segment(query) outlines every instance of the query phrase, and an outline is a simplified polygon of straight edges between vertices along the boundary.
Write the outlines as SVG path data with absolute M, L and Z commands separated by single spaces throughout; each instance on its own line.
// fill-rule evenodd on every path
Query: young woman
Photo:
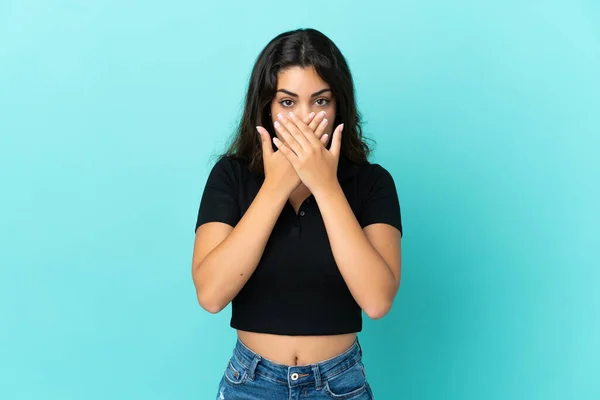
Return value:
M 346 61 L 334 43 L 317 30 L 302 29 L 281 34 L 272 40 L 260 54 L 252 71 L 242 119 L 235 140 L 211 171 L 199 207 L 192 265 L 192 273 L 199 303 L 207 311 L 216 314 L 232 302 L 231 326 L 237 330 L 238 339 L 218 388 L 217 399 L 373 399 L 373 394 L 367 381 L 357 334 L 362 330 L 362 310 L 372 319 L 381 318 L 389 311 L 400 284 L 402 227 L 399 203 L 393 178 L 382 166 L 367 162 L 369 148 L 363 138 L 355 101 L 353 81 Z

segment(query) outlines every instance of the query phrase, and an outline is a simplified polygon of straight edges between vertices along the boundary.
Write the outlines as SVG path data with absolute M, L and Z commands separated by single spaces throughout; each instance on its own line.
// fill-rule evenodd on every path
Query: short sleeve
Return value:
M 202 224 L 210 222 L 221 222 L 229 225 L 234 226 L 238 223 L 241 217 L 238 199 L 238 187 L 236 176 L 236 168 L 233 160 L 223 156 L 214 166 L 209 174 L 201 200 L 196 223 L 196 229 Z
M 360 217 L 359 222 L 363 228 L 369 225 L 377 223 L 385 223 L 395 227 L 399 230 L 402 236 L 402 224 L 400 206 L 396 188 L 393 178 L 389 172 L 378 164 L 374 164 L 368 180 L 366 189 L 363 193 L 364 198 L 362 202 Z

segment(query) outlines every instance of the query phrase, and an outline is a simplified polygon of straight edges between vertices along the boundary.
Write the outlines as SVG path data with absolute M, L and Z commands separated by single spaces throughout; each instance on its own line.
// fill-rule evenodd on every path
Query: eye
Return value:
M 315 102 L 317 105 L 323 107 L 329 104 L 330 100 L 325 98 L 320 98 L 315 101 Z
M 283 107 L 287 108 L 292 106 L 294 101 L 287 99 L 285 100 L 280 101 L 280 103 Z

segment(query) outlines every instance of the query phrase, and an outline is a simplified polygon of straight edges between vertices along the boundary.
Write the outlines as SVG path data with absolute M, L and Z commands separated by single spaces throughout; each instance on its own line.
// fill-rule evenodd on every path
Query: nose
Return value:
M 312 112 L 311 108 L 307 106 L 299 106 L 295 111 L 296 115 L 303 120 L 305 120 L 308 115 L 308 114 Z

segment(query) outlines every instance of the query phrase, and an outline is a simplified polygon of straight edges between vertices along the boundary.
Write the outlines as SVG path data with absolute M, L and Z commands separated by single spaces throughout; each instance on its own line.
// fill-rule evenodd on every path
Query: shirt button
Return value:
M 300 216 L 304 216 L 305 215 L 305 211 L 301 211 L 300 214 Z
M 291 380 L 295 381 L 299 378 L 299 374 L 297 373 L 292 373 L 290 377 L 291 379 Z

